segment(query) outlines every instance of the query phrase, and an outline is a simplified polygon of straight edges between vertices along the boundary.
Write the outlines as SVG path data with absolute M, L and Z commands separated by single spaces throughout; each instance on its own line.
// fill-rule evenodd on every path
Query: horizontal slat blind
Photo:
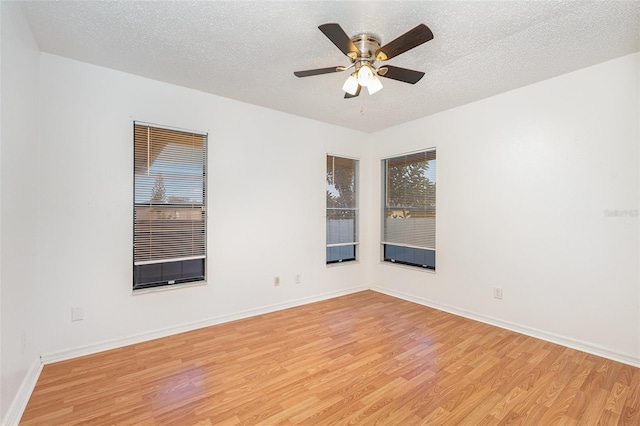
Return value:
M 326 231 L 327 261 L 329 262 L 355 259 L 355 247 L 358 241 L 358 217 L 357 194 L 357 167 L 358 161 L 354 159 L 344 158 L 331 155 L 327 155 L 326 173 L 327 181 L 326 194 L 327 198 L 326 205 Z M 351 250 L 342 250 L 337 248 L 352 246 Z
M 436 152 L 433 150 L 410 154 L 384 160 L 383 164 L 385 179 L 385 200 L 383 230 L 383 244 L 390 244 L 407 247 L 430 249 L 435 249 L 436 243 Z
M 134 123 L 134 264 L 138 265 L 198 258 L 204 258 L 206 254 L 206 135 L 155 127 L 146 124 Z

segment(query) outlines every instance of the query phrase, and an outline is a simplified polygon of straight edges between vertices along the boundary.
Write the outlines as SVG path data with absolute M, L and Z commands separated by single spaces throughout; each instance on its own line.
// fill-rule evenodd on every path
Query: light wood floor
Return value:
M 368 290 L 347 296 L 212 327 L 45 366 L 22 419 L 24 425 L 122 424 L 169 425 L 295 424 L 314 425 L 353 424 L 428 425 L 483 425 L 506 424 L 547 425 L 564 424 L 640 425 L 640 369 L 421 306 Z

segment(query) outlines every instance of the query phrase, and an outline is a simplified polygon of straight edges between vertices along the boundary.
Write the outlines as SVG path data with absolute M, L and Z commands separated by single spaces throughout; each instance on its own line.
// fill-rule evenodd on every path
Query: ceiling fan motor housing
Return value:
M 364 33 L 355 36 L 351 38 L 353 44 L 357 47 L 360 52 L 359 56 L 355 53 L 349 56 L 353 62 L 359 61 L 371 64 L 376 61 L 375 52 L 380 48 L 381 44 L 380 38 L 372 34 Z

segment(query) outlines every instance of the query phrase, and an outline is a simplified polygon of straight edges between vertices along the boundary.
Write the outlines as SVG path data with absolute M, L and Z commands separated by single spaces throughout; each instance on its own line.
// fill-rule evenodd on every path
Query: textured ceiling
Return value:
M 209 1 L 26 1 L 21 4 L 41 51 L 63 56 L 358 130 L 372 132 L 640 50 L 640 1 L 634 1 Z M 427 72 L 415 86 L 383 78 L 384 89 L 372 96 L 365 91 L 356 99 L 343 99 L 342 84 L 348 76 L 346 72 L 299 78 L 292 71 L 350 64 L 349 60 L 317 29 L 318 25 L 336 21 L 350 35 L 365 31 L 377 34 L 384 44 L 423 22 L 434 32 L 434 39 L 387 62 L 393 65 Z

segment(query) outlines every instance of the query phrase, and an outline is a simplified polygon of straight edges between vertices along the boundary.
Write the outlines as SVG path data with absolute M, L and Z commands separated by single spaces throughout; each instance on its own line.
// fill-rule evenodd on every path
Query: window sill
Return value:
M 136 296 L 137 295 L 169 291 L 187 288 L 194 287 L 199 287 L 207 285 L 207 281 L 199 281 L 195 282 L 192 282 L 162 286 L 135 290 L 132 291 L 132 295 Z
M 354 260 L 343 262 L 337 262 L 325 264 L 326 267 L 329 268 L 339 267 L 347 265 L 359 264 L 360 263 L 358 259 L 355 260 Z
M 436 275 L 436 270 L 414 266 L 398 263 L 386 261 L 380 261 L 380 264 L 387 265 L 394 267 L 398 267 L 414 271 L 418 271 Z

